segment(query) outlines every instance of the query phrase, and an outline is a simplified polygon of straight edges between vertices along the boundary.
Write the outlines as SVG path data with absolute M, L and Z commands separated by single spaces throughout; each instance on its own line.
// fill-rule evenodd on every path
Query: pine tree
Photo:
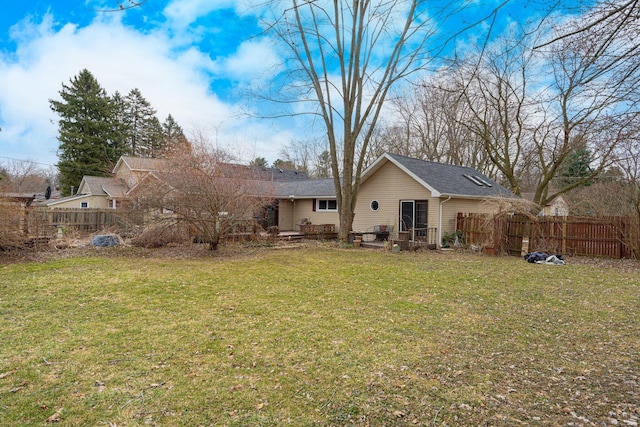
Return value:
M 155 157 L 154 154 L 158 152 L 162 144 L 162 128 L 158 120 L 155 115 L 156 111 L 136 87 L 130 91 L 128 95 L 124 98 L 124 124 L 127 130 L 127 142 L 130 154 L 135 156 L 148 157 Z
M 62 84 L 62 89 L 59 93 L 63 101 L 49 100 L 51 109 L 60 116 L 58 139 L 60 143 L 58 152 L 61 190 L 63 195 L 68 195 L 78 188 L 83 175 L 107 176 L 117 160 L 125 151 L 121 132 L 116 116 L 116 105 L 90 71 L 84 69 L 70 80 L 70 85 Z
M 190 145 L 184 134 L 183 130 L 170 113 L 162 124 L 163 144 L 159 151 L 161 156 L 166 156 L 174 153 L 183 152 L 190 152 Z
M 590 165 L 592 161 L 592 156 L 590 150 L 581 147 L 570 152 L 565 159 L 561 166 L 558 178 L 565 185 L 571 185 L 590 176 L 593 173 Z M 587 181 L 582 185 L 586 186 L 591 185 L 591 181 Z

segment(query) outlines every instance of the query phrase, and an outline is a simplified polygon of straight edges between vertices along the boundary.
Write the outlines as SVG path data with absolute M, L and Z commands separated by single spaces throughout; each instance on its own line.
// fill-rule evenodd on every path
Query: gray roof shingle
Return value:
M 439 196 L 495 197 L 516 197 L 513 193 L 498 183 L 473 168 L 427 161 L 389 153 L 382 155 L 391 161 L 437 192 Z
M 291 196 L 298 198 L 327 197 L 332 198 L 336 196 L 333 180 L 332 178 L 328 179 L 301 179 L 289 181 L 277 182 L 274 183 L 276 197 L 281 198 L 287 198 Z
M 84 176 L 84 180 L 89 190 L 89 193 L 93 195 L 107 195 L 111 197 L 123 197 L 127 191 L 127 187 L 118 179 L 111 177 L 106 177 Z

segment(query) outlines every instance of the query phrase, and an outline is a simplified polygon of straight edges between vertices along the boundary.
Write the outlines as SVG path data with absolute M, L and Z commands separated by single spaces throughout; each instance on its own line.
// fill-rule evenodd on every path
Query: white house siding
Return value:
M 544 206 L 542 213 L 542 215 L 547 216 L 569 216 L 569 209 L 568 205 L 564 199 L 560 196 L 554 199 L 549 205 Z
M 393 235 L 397 237 L 400 207 L 400 200 L 428 200 L 428 223 L 430 227 L 436 227 L 438 216 L 438 198 L 431 198 L 431 192 L 390 162 L 387 162 L 361 185 L 358 198 L 353 225 L 354 231 L 370 231 L 376 225 L 392 225 L 394 230 Z M 370 208 L 372 200 L 377 200 L 379 204 L 379 211 L 373 212 Z

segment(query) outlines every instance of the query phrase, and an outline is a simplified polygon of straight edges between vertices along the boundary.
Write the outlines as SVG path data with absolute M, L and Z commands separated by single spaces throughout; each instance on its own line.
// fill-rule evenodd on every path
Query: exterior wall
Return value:
M 278 226 L 280 231 L 296 231 L 294 227 L 294 204 L 290 200 L 286 199 L 279 199 L 278 216 Z
M 87 187 L 85 182 L 83 179 L 79 187 L 76 192 L 76 194 L 89 194 L 91 193 Z
M 115 176 L 123 181 L 129 189 L 136 185 L 141 179 L 145 177 L 148 173 L 147 171 L 133 171 L 129 168 L 125 162 L 122 162 L 120 167 L 115 171 Z
M 339 216 L 337 212 L 313 212 L 313 199 L 296 199 L 293 203 L 287 199 L 281 199 L 279 207 L 279 227 L 280 231 L 300 231 L 299 223 L 302 219 L 307 218 L 313 224 L 334 224 L 337 232 L 339 228 Z
M 337 232 L 339 229 L 339 216 L 338 212 L 313 212 L 313 199 L 305 199 L 301 200 L 295 200 L 293 230 L 297 231 L 301 230 L 298 225 L 303 218 L 307 218 L 313 224 L 334 224 Z
M 476 213 L 489 213 L 493 211 L 491 204 L 485 202 L 481 199 L 452 199 L 431 197 L 431 192 L 421 185 L 392 163 L 387 162 L 361 186 L 358 198 L 353 226 L 354 230 L 362 232 L 371 231 L 375 225 L 394 225 L 392 237 L 396 238 L 399 230 L 400 202 L 404 200 L 428 200 L 427 227 L 437 229 L 441 226 L 437 233 L 437 244 L 441 245 L 441 237 L 446 233 L 455 232 L 457 212 Z M 377 199 L 380 207 L 376 213 L 370 209 L 370 202 Z M 442 222 L 438 221 L 442 202 Z
M 495 210 L 490 203 L 486 203 L 480 199 L 452 199 L 442 204 L 442 235 L 456 231 L 456 220 L 458 212 L 467 213 L 491 213 Z M 446 200 L 446 198 L 441 200 Z
M 392 237 L 396 237 L 399 229 L 400 205 L 400 200 L 428 200 L 427 222 L 429 227 L 437 227 L 438 221 L 438 199 L 431 197 L 431 192 L 390 162 L 387 162 L 361 185 L 358 197 L 353 225 L 354 231 L 360 232 L 371 231 L 375 225 L 393 225 Z M 377 200 L 379 204 L 379 211 L 373 212 L 369 206 L 373 200 Z
M 540 213 L 544 216 L 569 216 L 569 209 L 567 203 L 560 197 L 558 197 L 553 200 L 551 204 L 544 206 L 543 211 Z
M 88 203 L 87 209 L 88 208 L 108 209 L 108 200 L 106 196 L 88 196 L 75 199 L 54 204 L 47 206 L 52 209 L 63 208 L 70 208 L 77 209 L 82 208 L 82 203 L 84 202 Z

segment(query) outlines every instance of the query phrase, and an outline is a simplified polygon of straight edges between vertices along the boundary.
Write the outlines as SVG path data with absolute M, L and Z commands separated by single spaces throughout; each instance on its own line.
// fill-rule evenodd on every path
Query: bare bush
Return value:
M 209 249 L 215 250 L 222 239 L 232 234 L 253 232 L 254 217 L 260 209 L 272 201 L 273 188 L 272 183 L 259 177 L 255 169 L 242 165 L 229 163 L 230 157 L 226 153 L 210 149 L 204 144 L 195 145 L 192 152 L 178 153 L 167 159 L 167 170 L 160 172 L 154 172 L 141 181 L 133 193 L 132 207 L 145 221 L 163 224 L 178 224 L 188 227 L 190 234 L 209 244 Z
M 21 246 L 24 242 L 25 236 L 21 228 L 21 223 L 24 214 L 23 208 L 18 204 L 0 201 L 0 250 L 7 250 Z
M 130 240 L 132 245 L 147 248 L 156 248 L 168 246 L 172 244 L 185 244 L 189 239 L 188 228 L 183 225 L 175 223 L 159 222 L 161 223 L 152 223 L 143 228 L 141 232 Z

